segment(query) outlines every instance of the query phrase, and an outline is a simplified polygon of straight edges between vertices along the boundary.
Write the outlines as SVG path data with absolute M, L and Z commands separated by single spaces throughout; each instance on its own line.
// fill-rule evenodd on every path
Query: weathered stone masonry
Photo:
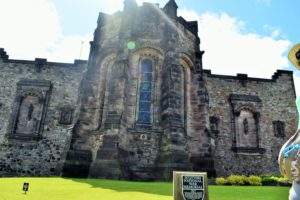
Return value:
M 171 0 L 162 9 L 157 4 L 145 3 L 139 8 L 134 0 L 125 0 L 124 11 L 109 15 L 100 12 L 88 62 L 77 60 L 74 64 L 52 63 L 43 58 L 32 61 L 10 60 L 4 49 L 0 50 L 0 176 L 37 176 L 56 175 L 86 177 L 122 178 L 138 180 L 171 179 L 173 170 L 207 171 L 210 176 L 222 176 L 232 174 L 261 174 L 278 172 L 276 159 L 280 146 L 296 129 L 297 115 L 294 86 L 292 73 L 288 71 L 277 71 L 271 79 L 251 78 L 244 74 L 233 76 L 213 75 L 207 70 L 202 69 L 202 57 L 204 53 L 200 48 L 200 41 L 197 21 L 189 22 L 177 15 L 177 3 Z
M 44 59 L 37 59 L 34 61 L 10 60 L 3 49 L 0 49 L 1 58 L 0 59 L 0 100 L 1 104 L 0 113 L 0 176 L 32 176 L 59 175 L 65 159 L 66 150 L 68 150 L 72 131 L 74 124 L 78 119 L 78 115 L 80 102 L 80 82 L 86 70 L 86 62 L 77 60 L 74 64 L 54 63 L 48 62 Z
M 251 78 L 244 74 L 238 74 L 236 77 L 232 76 L 212 75 L 209 70 L 204 70 L 204 76 L 209 97 L 209 113 L 210 117 L 217 120 L 211 125 L 215 124 L 217 128 L 211 127 L 215 130 L 214 141 L 215 145 L 214 156 L 216 170 L 219 174 L 228 175 L 233 173 L 244 174 L 257 174 L 278 173 L 278 167 L 277 160 L 278 152 L 285 140 L 294 132 L 298 122 L 297 111 L 295 104 L 295 93 L 292 72 L 279 70 L 274 75 L 271 79 L 265 79 Z M 248 127 L 248 132 L 244 129 Z

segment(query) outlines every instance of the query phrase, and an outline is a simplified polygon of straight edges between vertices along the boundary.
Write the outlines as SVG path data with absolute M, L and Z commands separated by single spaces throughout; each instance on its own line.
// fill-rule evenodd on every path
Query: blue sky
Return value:
M 211 69 L 213 73 L 234 75 L 238 73 L 246 73 L 250 76 L 270 78 L 277 69 L 284 69 L 293 70 L 295 75 L 295 83 L 298 95 L 298 102 L 300 106 L 300 72 L 287 61 L 287 54 L 291 47 L 300 42 L 300 11 L 300 0 L 294 0 L 177 0 L 179 8 L 178 14 L 189 20 L 198 20 L 199 26 L 199 33 L 201 40 L 201 48 L 206 51 L 204 57 L 204 68 Z M 113 13 L 123 8 L 123 0 L 28 0 L 0 0 L 0 22 L 1 26 L 0 37 L 0 44 L 13 59 L 24 59 L 33 60 L 37 57 L 46 58 L 50 61 L 71 62 L 76 58 L 87 59 L 89 51 L 89 42 L 92 38 L 99 12 Z M 145 2 L 159 3 L 162 8 L 168 0 L 149 0 Z M 140 6 L 144 0 L 137 0 Z M 82 41 L 84 45 L 80 54 Z

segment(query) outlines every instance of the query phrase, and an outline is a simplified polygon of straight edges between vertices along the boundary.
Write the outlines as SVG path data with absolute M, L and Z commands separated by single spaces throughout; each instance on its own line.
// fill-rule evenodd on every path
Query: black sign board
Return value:
M 29 188 L 29 183 L 24 183 L 23 186 L 23 190 L 25 193 L 25 195 L 28 190 Z
M 190 175 L 183 175 L 182 178 L 182 194 L 184 199 L 187 200 L 204 200 L 205 193 L 205 189 L 204 176 Z

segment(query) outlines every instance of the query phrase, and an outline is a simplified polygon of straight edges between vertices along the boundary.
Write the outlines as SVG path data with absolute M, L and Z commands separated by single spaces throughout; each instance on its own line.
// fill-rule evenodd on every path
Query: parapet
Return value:
M 285 70 L 278 70 L 273 74 L 271 79 L 264 78 L 250 77 L 249 78 L 248 74 L 239 74 L 239 73 L 235 76 L 229 75 L 225 75 L 213 74 L 212 75 L 211 70 L 204 69 L 203 72 L 205 74 L 209 77 L 215 78 L 226 79 L 230 79 L 244 81 L 250 81 L 267 82 L 276 82 L 276 80 L 282 76 L 287 75 L 291 77 L 293 76 L 293 71 Z
M 79 65 L 87 65 L 88 61 L 86 60 L 80 60 L 76 59 L 75 58 L 74 63 L 70 63 L 52 62 L 48 62 L 46 58 L 35 58 L 35 60 L 33 61 L 29 60 L 25 60 L 9 59 L 9 57 L 4 49 L 5 48 L 0 48 L 0 62 L 2 59 L 2 62 L 7 63 L 26 64 L 31 64 L 37 68 L 38 69 L 39 69 L 46 65 L 53 65 L 63 67 L 71 67 Z

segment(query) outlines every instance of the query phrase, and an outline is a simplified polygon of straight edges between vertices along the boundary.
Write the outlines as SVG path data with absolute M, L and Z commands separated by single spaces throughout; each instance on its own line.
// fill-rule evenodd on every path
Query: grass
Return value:
M 0 200 L 81 200 L 133 200 L 173 200 L 172 193 L 172 183 L 152 182 L 135 182 L 94 179 L 77 179 L 55 178 L 0 178 Z M 287 200 L 289 187 L 281 187 L 229 186 L 209 186 L 209 194 L 210 200 Z M 22 190 L 23 184 L 25 182 L 30 182 L 29 190 L 26 195 Z

